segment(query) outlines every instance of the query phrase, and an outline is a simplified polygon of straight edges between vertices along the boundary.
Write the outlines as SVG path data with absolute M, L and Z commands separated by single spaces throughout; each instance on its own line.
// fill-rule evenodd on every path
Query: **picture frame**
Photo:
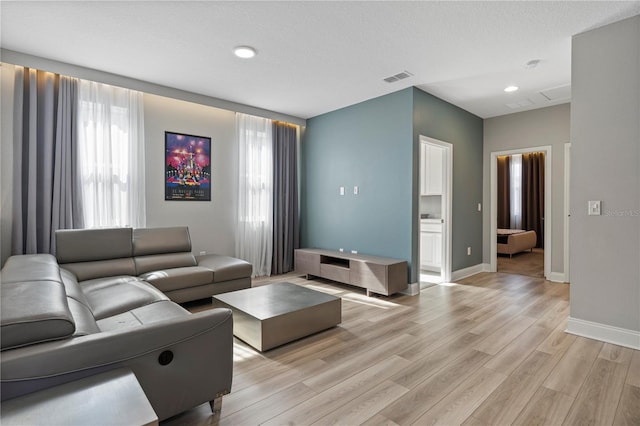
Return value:
M 165 201 L 211 201 L 211 138 L 169 131 L 165 131 Z

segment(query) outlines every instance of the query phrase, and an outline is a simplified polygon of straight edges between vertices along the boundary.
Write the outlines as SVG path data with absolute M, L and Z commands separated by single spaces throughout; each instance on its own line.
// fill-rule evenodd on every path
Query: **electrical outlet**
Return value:
M 467 255 L 470 256 L 471 254 L 471 247 L 467 247 Z
M 481 203 L 478 203 L 477 207 L 478 211 L 479 212 L 483 211 L 482 210 L 482 206 Z
M 359 252 L 356 250 L 351 250 L 352 255 L 353 254 L 357 254 Z
M 342 196 L 346 195 L 345 194 L 345 187 L 343 186 L 342 185 L 339 189 L 339 194 Z
M 340 252 L 344 252 L 344 249 L 343 248 L 339 248 L 339 249 Z
M 206 255 L 207 252 L 205 251 L 200 251 L 199 254 L 202 255 Z
M 359 188 L 358 186 L 354 186 L 354 187 L 353 191 L 354 195 L 358 195 L 359 193 Z

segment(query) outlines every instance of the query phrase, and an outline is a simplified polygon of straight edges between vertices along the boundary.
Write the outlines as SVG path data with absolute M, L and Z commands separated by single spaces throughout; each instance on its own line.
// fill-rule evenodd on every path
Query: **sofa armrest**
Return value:
M 1 368 L 3 400 L 120 367 L 130 368 L 136 376 L 161 420 L 229 392 L 231 388 L 233 361 L 233 325 L 231 311 L 226 309 L 214 309 L 164 321 L 155 322 L 139 326 L 35 345 L 3 352 Z M 175 389 L 180 389 L 180 398 L 176 397 Z

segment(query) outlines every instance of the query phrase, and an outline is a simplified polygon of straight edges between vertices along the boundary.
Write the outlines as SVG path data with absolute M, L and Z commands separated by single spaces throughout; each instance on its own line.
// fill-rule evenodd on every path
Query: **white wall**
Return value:
M 633 347 L 640 348 L 640 15 L 607 26 L 574 36 L 572 47 L 572 101 L 571 124 L 572 143 L 571 162 L 571 308 L 568 331 Z M 588 200 L 602 200 L 602 216 L 587 216 Z
M 551 273 L 557 276 L 564 276 L 564 144 L 570 141 L 570 104 L 564 104 L 545 108 L 486 119 L 484 123 L 483 168 L 483 181 L 484 185 L 483 200 L 483 263 L 490 263 L 490 248 L 491 238 L 496 238 L 490 235 L 490 208 L 491 181 L 490 177 L 491 159 L 491 153 L 496 152 L 550 145 L 552 149 L 551 188 L 552 215 L 551 220 Z
M 154 95 L 144 94 L 146 158 L 146 207 L 148 227 L 185 225 L 189 226 L 192 242 L 192 250 L 197 254 L 202 251 L 221 254 L 234 255 L 235 237 L 235 217 L 237 194 L 237 174 L 238 152 L 235 140 L 235 112 Z M 212 182 L 211 201 L 164 201 L 164 134 L 165 130 L 208 137 L 212 138 Z

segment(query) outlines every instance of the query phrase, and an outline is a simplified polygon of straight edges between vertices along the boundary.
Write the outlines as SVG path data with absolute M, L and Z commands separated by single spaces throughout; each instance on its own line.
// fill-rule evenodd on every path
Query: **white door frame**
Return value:
M 570 236 L 570 161 L 571 143 L 569 142 L 564 144 L 564 254 L 563 252 L 564 258 L 563 260 L 564 264 L 564 282 L 570 282 Z
M 534 152 L 545 152 L 545 185 L 544 240 L 544 276 L 548 279 L 551 273 L 551 228 L 552 230 L 551 181 L 552 147 L 551 145 L 537 147 L 516 149 L 504 151 L 491 152 L 491 188 L 490 221 L 491 225 L 490 234 L 490 272 L 497 272 L 497 243 L 496 239 L 497 231 L 497 157 L 507 155 L 520 154 Z
M 451 282 L 452 266 L 451 254 L 452 252 L 452 197 L 453 165 L 453 144 L 421 135 L 419 137 L 419 143 L 428 143 L 443 148 L 443 187 L 444 191 L 442 197 L 443 226 L 442 229 L 442 257 L 441 278 L 442 282 Z M 418 232 L 420 232 L 420 215 L 418 215 Z M 418 260 L 420 259 L 420 244 L 418 244 L 419 249 Z M 422 162 L 422 158 L 420 158 L 420 163 Z M 419 170 L 423 170 L 420 166 Z M 418 271 L 418 279 L 420 274 Z

